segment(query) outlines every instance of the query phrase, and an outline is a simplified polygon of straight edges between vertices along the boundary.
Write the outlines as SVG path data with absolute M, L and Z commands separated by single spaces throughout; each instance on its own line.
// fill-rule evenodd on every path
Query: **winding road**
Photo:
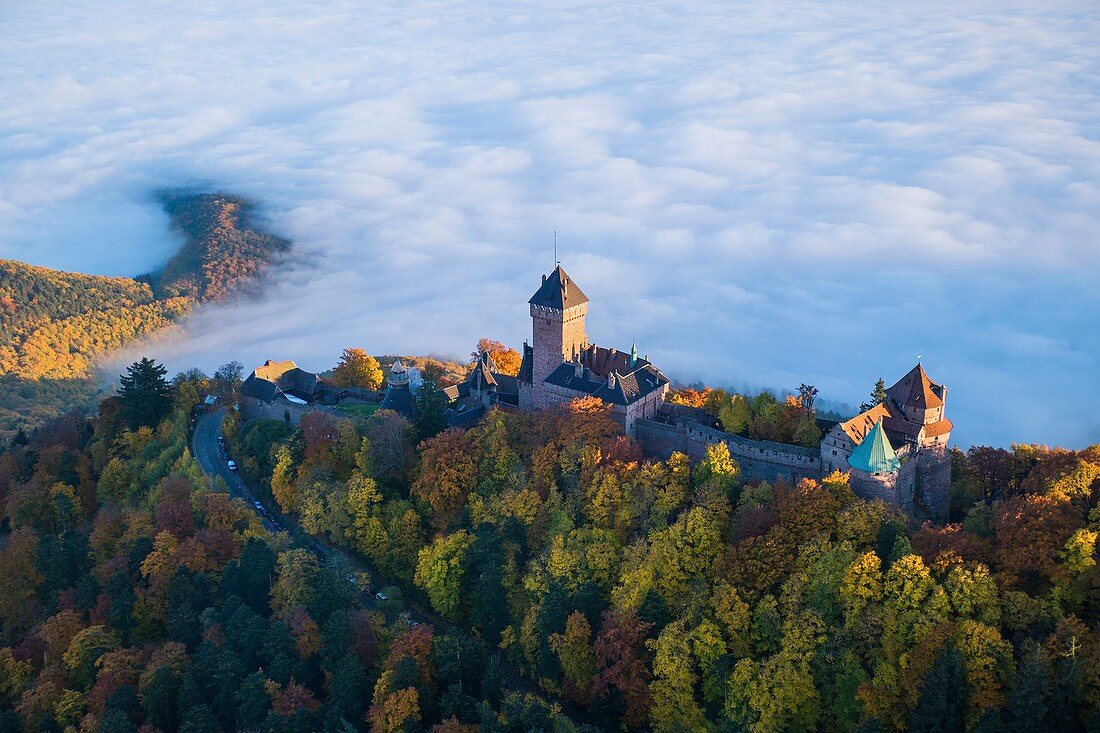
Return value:
M 274 531 L 286 531 L 299 544 L 314 553 L 321 562 L 341 561 L 348 569 L 365 573 L 371 578 L 380 577 L 361 558 L 323 539 L 306 533 L 294 518 L 280 512 L 277 507 L 267 506 L 249 486 L 238 472 L 230 470 L 218 440 L 225 408 L 199 414 L 196 420 L 192 436 L 191 449 L 203 472 L 212 478 L 221 478 L 232 497 L 243 499 L 260 517 L 267 529 Z M 570 701 L 549 695 L 528 680 L 512 662 L 491 649 L 487 649 L 499 664 L 505 688 L 535 695 L 554 702 L 574 721 L 587 722 L 589 717 L 585 711 Z M 404 598 L 400 603 L 404 611 L 402 615 L 413 625 L 424 623 L 442 631 L 461 628 L 410 599 Z M 365 607 L 379 610 L 379 601 L 370 587 L 360 589 L 361 601 Z

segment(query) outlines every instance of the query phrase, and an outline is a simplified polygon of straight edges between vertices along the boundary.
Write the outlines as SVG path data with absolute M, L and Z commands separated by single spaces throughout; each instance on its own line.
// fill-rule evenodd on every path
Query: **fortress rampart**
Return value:
M 701 410 L 665 404 L 659 419 L 637 419 L 636 438 L 647 454 L 664 459 L 674 452 L 684 453 L 694 460 L 702 460 L 709 445 L 724 443 L 739 464 L 744 480 L 774 481 L 781 477 L 793 483 L 805 478 L 818 480 L 833 469 L 822 460 L 820 450 L 747 438 L 725 432 L 700 421 L 711 419 Z M 865 500 L 880 499 L 889 504 L 897 506 L 916 519 L 946 520 L 949 501 L 950 461 L 943 447 L 931 447 L 912 453 L 896 472 L 872 474 L 849 468 L 851 486 L 856 495 Z

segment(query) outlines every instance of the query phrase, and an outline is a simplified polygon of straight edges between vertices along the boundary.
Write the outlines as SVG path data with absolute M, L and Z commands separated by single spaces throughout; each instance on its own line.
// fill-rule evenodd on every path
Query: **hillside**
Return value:
M 86 405 L 99 389 L 91 377 L 98 357 L 169 325 L 186 315 L 197 302 L 226 300 L 244 291 L 262 275 L 278 255 L 287 251 L 291 243 L 262 231 L 254 224 L 253 205 L 239 197 L 220 193 L 163 193 L 161 200 L 174 228 L 185 235 L 180 251 L 158 272 L 134 278 L 109 277 L 63 272 L 10 260 L 0 260 L 0 439 L 63 412 Z
M 414 623 L 398 589 L 380 600 L 373 595 L 376 579 L 336 557 L 308 550 L 316 545 L 296 531 L 275 531 L 244 499 L 231 497 L 220 477 L 211 482 L 187 448 L 191 403 L 210 386 L 203 380 L 167 387 L 166 418 L 155 423 L 127 423 L 127 399 L 106 399 L 95 419 L 70 417 L 0 452 L 0 731 L 215 733 L 234 730 L 303 733 L 434 731 L 438 733 L 598 733 L 594 728 L 575 725 L 560 709 L 511 680 L 500 662 L 501 654 L 467 632 L 432 619 Z M 363 491 L 375 491 L 375 481 L 360 475 Z
M 167 192 L 161 195 L 162 204 L 172 218 L 173 227 L 185 235 L 185 244 L 160 272 L 150 277 L 159 297 L 168 298 L 181 296 L 203 301 L 221 301 L 235 296 L 264 273 L 276 256 L 289 250 L 290 242 L 263 231 L 256 222 L 254 206 L 244 199 L 224 193 L 202 194 Z

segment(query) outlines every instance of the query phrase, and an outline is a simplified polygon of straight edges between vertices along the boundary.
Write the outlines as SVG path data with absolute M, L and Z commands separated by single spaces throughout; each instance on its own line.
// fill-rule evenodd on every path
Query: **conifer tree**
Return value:
M 447 399 L 433 375 L 425 375 L 420 386 L 417 390 L 414 400 L 413 420 L 418 441 L 423 441 L 431 438 L 443 431 L 446 427 L 446 419 L 444 413 Z
M 156 426 L 162 418 L 166 416 L 171 408 L 171 389 L 165 378 L 167 368 L 144 356 L 140 361 L 134 363 L 127 367 L 127 373 L 120 377 L 120 387 L 118 392 L 124 415 L 132 429 L 143 426 Z
M 871 395 L 871 402 L 872 406 L 883 404 L 886 400 L 886 389 L 884 380 L 880 377 L 877 381 Z

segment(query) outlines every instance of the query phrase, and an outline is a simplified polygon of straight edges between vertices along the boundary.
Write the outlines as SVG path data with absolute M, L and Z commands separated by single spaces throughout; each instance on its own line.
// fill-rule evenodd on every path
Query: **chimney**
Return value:
M 542 276 L 542 283 L 545 284 L 547 277 L 544 273 Z
M 608 387 L 613 389 L 616 385 L 616 373 L 612 370 L 608 375 Z
M 575 377 L 582 377 L 584 368 L 579 361 L 574 364 Z

